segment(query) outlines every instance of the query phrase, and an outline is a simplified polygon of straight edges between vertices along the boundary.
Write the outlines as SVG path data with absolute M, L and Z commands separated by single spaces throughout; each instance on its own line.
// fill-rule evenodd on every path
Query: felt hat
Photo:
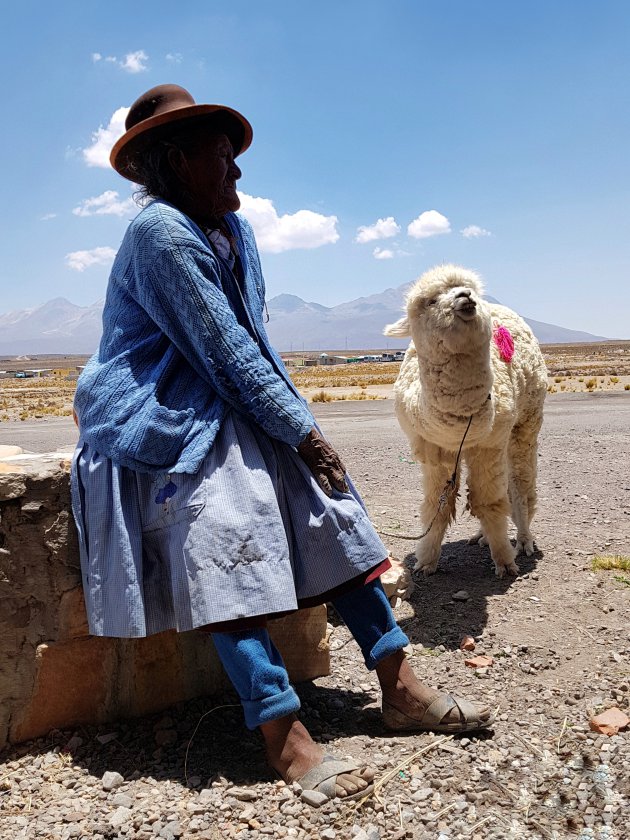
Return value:
M 131 106 L 125 122 L 126 131 L 113 146 L 110 156 L 110 163 L 117 172 L 129 180 L 135 180 L 133 165 L 134 158 L 155 141 L 187 127 L 194 122 L 207 121 L 209 129 L 226 134 L 231 142 L 236 156 L 242 153 L 251 145 L 253 133 L 250 123 L 236 110 L 218 104 L 196 104 L 190 92 L 177 85 L 168 84 L 155 87 L 142 94 Z

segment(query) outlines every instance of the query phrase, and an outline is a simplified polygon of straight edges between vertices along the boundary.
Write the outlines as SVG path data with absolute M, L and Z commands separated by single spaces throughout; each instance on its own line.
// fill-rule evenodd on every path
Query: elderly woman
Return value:
M 401 649 L 409 642 L 396 623 L 379 579 L 388 557 L 336 452 L 325 440 L 267 338 L 263 324 L 265 287 L 251 226 L 240 215 L 236 183 L 242 172 L 234 161 L 252 142 L 252 127 L 238 111 L 218 105 L 198 105 L 184 88 L 165 84 L 148 91 L 130 107 L 125 133 L 112 149 L 111 164 L 124 177 L 141 185 L 149 202 L 130 224 L 114 263 L 107 290 L 101 346 L 79 379 L 75 403 L 81 435 L 73 463 L 73 508 L 79 531 L 84 589 L 91 633 L 104 636 L 139 637 L 174 628 L 181 632 L 199 627 L 211 632 L 221 660 L 241 700 L 247 727 L 261 729 L 271 766 L 288 782 L 298 781 L 314 800 L 365 794 L 373 776 L 371 769 L 325 756 L 296 717 L 300 703 L 265 626 L 268 618 L 308 605 L 331 601 L 359 644 L 367 667 L 376 671 L 382 689 L 384 726 L 411 731 L 464 732 L 486 727 L 491 715 L 465 700 L 431 690 L 418 682 Z

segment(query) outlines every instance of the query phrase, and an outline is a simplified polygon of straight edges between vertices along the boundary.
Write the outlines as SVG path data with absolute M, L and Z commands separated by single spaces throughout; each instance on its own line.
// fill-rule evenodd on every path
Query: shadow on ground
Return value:
M 443 645 L 448 649 L 458 648 L 462 635 L 469 635 L 475 637 L 482 635 L 487 625 L 489 599 L 499 597 L 509 590 L 516 578 L 512 576 L 497 578 L 488 548 L 470 544 L 465 540 L 443 544 L 441 559 L 436 573 L 427 577 L 420 572 L 412 572 L 415 588 L 409 600 L 415 615 L 400 622 L 412 644 L 422 644 L 429 649 Z M 517 559 L 521 575 L 532 573 L 544 556 L 538 550 L 531 558 L 521 554 Z M 455 602 L 451 596 L 462 590 L 468 593 L 468 600 Z M 410 553 L 404 558 L 405 565 L 412 569 L 415 562 L 415 556 Z
M 232 784 L 243 786 L 256 783 L 277 781 L 278 777 L 267 765 L 261 736 L 245 727 L 242 712 L 235 693 L 227 692 L 218 698 L 200 698 L 179 705 L 162 714 L 100 726 L 78 726 L 72 731 L 53 731 L 47 738 L 20 745 L 1 757 L 10 760 L 25 754 L 41 756 L 46 763 L 51 751 L 57 752 L 66 764 L 69 755 L 73 765 L 87 770 L 92 777 L 101 778 L 106 771 L 118 772 L 128 781 L 142 778 L 160 781 L 168 780 L 199 789 L 222 777 Z M 325 747 L 329 741 L 356 736 L 367 736 L 374 739 L 392 736 L 383 730 L 376 693 L 317 686 L 311 683 L 302 683 L 297 687 L 303 705 L 299 716 L 314 738 Z

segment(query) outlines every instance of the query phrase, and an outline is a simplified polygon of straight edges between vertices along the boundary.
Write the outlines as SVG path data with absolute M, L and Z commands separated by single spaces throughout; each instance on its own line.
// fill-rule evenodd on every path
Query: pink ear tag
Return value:
M 510 363 L 514 353 L 514 340 L 509 330 L 505 327 L 501 325 L 496 325 L 493 332 L 493 339 L 499 350 L 501 358 L 505 362 Z

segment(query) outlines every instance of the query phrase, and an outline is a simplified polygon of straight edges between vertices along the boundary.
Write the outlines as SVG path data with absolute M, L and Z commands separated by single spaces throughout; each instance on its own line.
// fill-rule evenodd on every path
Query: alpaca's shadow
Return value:
M 488 548 L 470 544 L 465 540 L 443 544 L 441 558 L 436 573 L 426 577 L 420 571 L 412 573 L 415 586 L 409 600 L 415 615 L 400 622 L 411 642 L 433 648 L 443 645 L 451 649 L 458 648 L 462 635 L 479 636 L 484 632 L 488 619 L 488 599 L 505 594 L 518 578 L 508 574 L 501 578 L 496 577 Z M 538 550 L 531 557 L 521 554 L 517 559 L 521 576 L 532 572 L 544 555 Z M 405 565 L 412 569 L 415 562 L 415 556 L 410 554 L 405 557 Z M 453 596 L 463 590 L 467 593 L 467 600 L 453 600 Z

